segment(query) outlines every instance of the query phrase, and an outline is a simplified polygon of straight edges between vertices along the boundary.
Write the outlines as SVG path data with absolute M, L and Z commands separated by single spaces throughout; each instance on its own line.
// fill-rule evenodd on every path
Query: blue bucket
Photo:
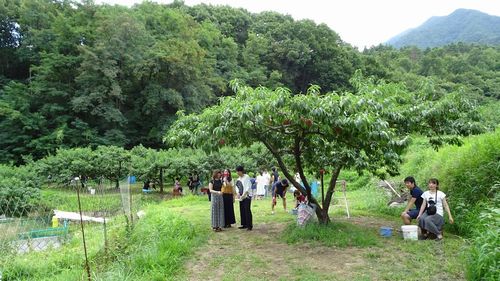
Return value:
M 380 227 L 380 235 L 383 237 L 391 237 L 392 235 L 392 228 L 390 227 Z

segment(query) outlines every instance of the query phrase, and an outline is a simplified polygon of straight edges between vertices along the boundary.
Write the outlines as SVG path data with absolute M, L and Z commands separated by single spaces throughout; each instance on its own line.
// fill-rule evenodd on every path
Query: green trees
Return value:
M 254 141 L 262 143 L 268 149 L 281 169 L 286 178 L 314 203 L 318 205 L 316 213 L 321 222 L 325 223 L 329 222 L 328 211 L 339 173 L 343 169 L 355 169 L 360 172 L 368 171 L 382 177 L 386 174 L 393 174 L 397 172 L 403 150 L 407 145 L 410 134 L 417 133 L 424 134 L 436 146 L 446 143 L 460 143 L 458 136 L 477 132 L 478 125 L 471 122 L 472 105 L 456 95 L 449 95 L 444 98 L 436 95 L 432 89 L 424 88 L 415 93 L 408 92 L 402 85 L 382 82 L 377 84 L 365 79 L 359 73 L 351 80 L 356 93 L 329 93 L 321 94 L 317 86 L 311 86 L 306 94 L 294 95 L 286 88 L 279 88 L 273 91 L 262 87 L 254 89 L 235 81 L 231 84 L 237 95 L 222 99 L 219 105 L 206 109 L 200 114 L 180 115 L 164 139 L 174 145 L 194 145 L 210 150 L 217 149 L 221 144 L 236 145 L 250 145 Z M 311 194 L 311 188 L 305 176 L 306 171 L 317 173 L 322 168 L 332 175 L 322 205 Z M 299 172 L 305 188 L 301 187 L 293 177 L 295 171 Z
M 114 146 L 100 146 L 94 150 L 88 148 L 58 149 L 55 154 L 46 157 L 34 163 L 35 169 L 38 175 L 42 178 L 50 177 L 51 181 L 61 186 L 69 186 L 71 180 L 76 177 L 98 179 L 107 179 L 115 182 L 118 189 L 118 181 L 129 175 L 130 167 L 130 153 L 122 148 Z M 84 186 L 84 179 L 80 183 Z
M 418 82 L 426 77 L 431 78 L 435 81 L 438 87 L 442 88 L 446 91 L 455 91 L 463 87 L 465 94 L 472 98 L 481 100 L 485 97 L 492 97 L 498 99 L 500 92 L 500 85 L 498 79 L 498 71 L 496 62 L 499 60 L 500 52 L 500 48 L 496 46 L 467 45 L 462 43 L 459 43 L 433 49 L 421 50 L 415 47 L 406 47 L 399 50 L 391 47 L 384 46 L 380 46 L 364 51 L 365 59 L 369 58 L 385 68 L 391 80 L 399 81 L 403 81 L 413 90 L 418 86 Z
M 219 97 L 233 95 L 227 82 L 236 78 L 253 87 L 265 86 L 269 88 L 286 87 L 295 93 L 306 92 L 311 83 L 320 85 L 324 91 L 354 91 L 349 81 L 357 69 L 361 69 L 367 76 L 405 83 L 412 92 L 429 78 L 434 81 L 436 89 L 445 93 L 463 89 L 462 94 L 477 98 L 482 103 L 485 97 L 497 98 L 500 90 L 497 63 L 500 52 L 499 47 L 472 46 L 461 44 L 426 50 L 411 48 L 396 49 L 380 46 L 361 53 L 342 41 L 336 33 L 325 25 L 318 25 L 309 20 L 297 21 L 290 17 L 273 12 L 253 14 L 245 10 L 222 6 L 198 5 L 191 8 L 178 1 L 168 5 L 146 2 L 128 8 L 121 6 L 97 5 L 90 1 L 0 0 L 0 162 L 20 164 L 24 162 L 23 155 L 30 155 L 36 160 L 61 148 L 114 145 L 129 149 L 140 144 L 154 149 L 163 148 L 161 138 L 175 120 L 177 110 L 183 110 L 187 113 L 199 112 L 206 107 L 217 103 Z

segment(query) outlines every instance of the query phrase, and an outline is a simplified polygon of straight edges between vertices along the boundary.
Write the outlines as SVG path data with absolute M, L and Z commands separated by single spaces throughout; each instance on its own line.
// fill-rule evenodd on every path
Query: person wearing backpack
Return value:
M 422 194 L 423 202 L 417 217 L 418 224 L 422 231 L 423 238 L 427 239 L 430 233 L 435 235 L 437 240 L 443 240 L 442 231 L 444 224 L 444 216 L 443 207 L 446 211 L 450 222 L 452 225 L 454 222 L 449 206 L 446 199 L 446 194 L 439 190 L 439 183 L 438 179 L 432 178 L 428 182 L 428 188 L 430 189 Z

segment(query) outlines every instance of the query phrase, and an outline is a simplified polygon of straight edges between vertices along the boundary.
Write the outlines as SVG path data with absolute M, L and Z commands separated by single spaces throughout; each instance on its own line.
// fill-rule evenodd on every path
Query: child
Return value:
M 306 203 L 306 197 L 304 195 L 303 196 L 299 190 L 295 190 L 294 193 L 294 197 L 296 200 L 296 204 L 295 208 L 299 208 L 297 207 L 301 204 L 299 203 Z
M 181 195 L 183 191 L 183 190 L 180 183 L 180 179 L 178 178 L 175 179 L 174 190 L 175 190 L 179 192 Z

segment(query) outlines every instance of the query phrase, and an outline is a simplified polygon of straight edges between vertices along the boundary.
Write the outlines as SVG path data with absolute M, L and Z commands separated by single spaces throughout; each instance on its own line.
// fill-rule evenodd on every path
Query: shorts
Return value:
M 416 219 L 419 213 L 419 210 L 415 209 L 412 209 L 408 211 L 407 214 L 409 215 L 411 219 Z

